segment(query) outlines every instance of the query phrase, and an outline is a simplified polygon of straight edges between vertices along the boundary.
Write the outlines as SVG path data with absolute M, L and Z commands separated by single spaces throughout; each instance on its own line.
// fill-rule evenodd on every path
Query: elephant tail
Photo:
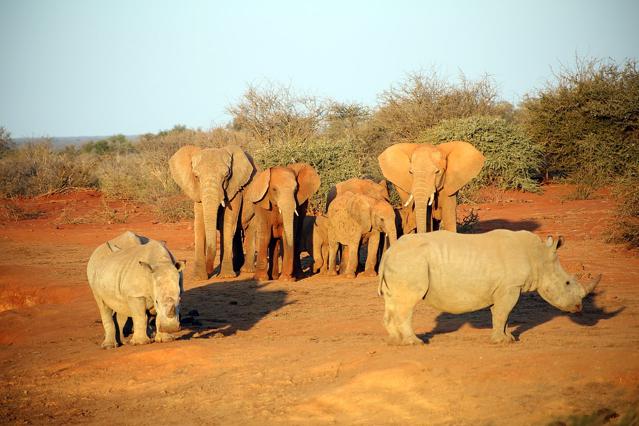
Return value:
M 386 294 L 389 295 L 391 294 L 387 291 L 389 290 L 388 284 L 386 281 L 384 272 L 385 256 L 382 256 L 380 263 L 378 274 L 379 278 L 378 292 L 377 292 L 379 296 L 383 296 L 384 294 L 384 287 L 387 289 Z

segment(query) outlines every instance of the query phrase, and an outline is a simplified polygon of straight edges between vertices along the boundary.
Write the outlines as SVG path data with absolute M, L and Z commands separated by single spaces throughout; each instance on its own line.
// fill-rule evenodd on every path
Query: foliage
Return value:
M 639 162 L 639 73 L 636 60 L 627 60 L 622 66 L 611 61 L 587 60 L 577 58 L 575 70 L 563 69 L 556 77 L 557 81 L 549 84 L 536 94 L 525 98 L 520 119 L 530 137 L 542 148 L 544 155 L 544 172 L 548 175 L 568 176 L 577 182 L 585 177 L 597 175 L 592 184 L 610 183 L 617 176 L 622 175 L 628 166 Z
M 380 97 L 380 105 L 374 116 L 374 121 L 379 130 L 386 134 L 390 142 L 413 142 L 425 131 L 446 119 L 461 118 L 476 115 L 497 115 L 501 113 L 507 113 L 509 103 L 497 103 L 497 92 L 493 81 L 487 75 L 476 81 L 472 81 L 461 75 L 458 84 L 452 84 L 434 72 L 427 74 L 420 72 L 408 74 L 406 79 L 399 84 L 382 93 Z
M 303 143 L 315 137 L 320 130 L 326 111 L 325 103 L 312 96 L 302 96 L 294 93 L 290 87 L 272 84 L 262 87 L 250 86 L 237 104 L 227 108 L 233 119 L 232 124 L 233 129 L 247 132 L 250 137 L 259 144 L 283 143 Z
M 11 135 L 9 131 L 7 131 L 4 127 L 0 127 L 0 158 L 1 158 L 8 154 L 11 150 L 15 149 L 15 142 L 11 139 Z
M 309 208 L 315 212 L 324 211 L 326 196 L 330 187 L 342 181 L 355 177 L 360 177 L 363 172 L 361 157 L 361 153 L 357 151 L 353 145 L 342 140 L 316 139 L 302 144 L 291 142 L 285 142 L 275 143 L 269 146 L 264 146 L 254 152 L 254 158 L 257 164 L 263 169 L 276 165 L 285 165 L 300 162 L 304 162 L 312 165 L 321 177 L 321 185 L 317 193 L 311 198 Z
M 639 248 L 639 191 L 636 190 L 639 188 L 639 165 L 628 170 L 625 175 L 618 179 L 615 186 L 614 193 L 618 203 L 615 215 L 615 220 L 614 224 L 611 228 L 610 241 L 614 242 L 625 243 L 631 247 Z
M 473 116 L 466 118 L 445 120 L 420 135 L 418 142 L 438 143 L 457 140 L 467 141 L 473 144 L 486 158 L 484 166 L 478 177 L 462 190 L 467 194 L 482 186 L 491 185 L 497 186 L 503 189 L 520 189 L 526 191 L 538 191 L 538 184 L 535 179 L 539 172 L 541 153 L 538 147 L 531 141 L 517 124 L 509 122 L 502 118 L 491 116 Z
M 89 156 L 73 154 L 68 152 L 60 153 L 54 151 L 49 140 L 28 143 L 13 150 L 0 160 L 0 196 L 4 197 L 25 196 L 32 196 L 61 191 L 77 187 L 95 187 L 97 183 L 93 171 L 96 163 L 95 159 Z
M 134 152 L 135 150 L 133 143 L 122 134 L 118 134 L 107 138 L 95 141 L 90 141 L 82 145 L 81 152 L 88 153 L 93 153 L 97 155 L 115 154 L 119 154 L 121 155 Z

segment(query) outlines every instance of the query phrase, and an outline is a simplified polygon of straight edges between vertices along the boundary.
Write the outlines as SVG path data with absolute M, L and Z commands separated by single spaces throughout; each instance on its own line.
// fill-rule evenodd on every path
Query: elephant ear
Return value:
M 368 233 L 372 228 L 372 207 L 367 197 L 359 194 L 349 194 L 350 199 L 347 207 L 351 217 L 355 219 L 360 226 L 361 233 Z
M 256 168 L 251 159 L 241 148 L 235 145 L 230 145 L 223 148 L 221 148 L 230 154 L 232 161 L 232 170 L 226 186 L 226 195 L 228 200 L 231 201 L 243 187 L 247 185 L 247 184 L 255 174 Z
M 455 194 L 464 185 L 478 175 L 482 168 L 485 160 L 484 155 L 468 142 L 457 141 L 438 144 L 437 147 L 447 159 L 447 165 L 445 174 L 443 190 L 442 191 L 444 195 L 449 196 Z
M 266 209 L 270 209 L 270 200 L 265 196 L 269 187 L 271 174 L 271 169 L 269 168 L 257 174 L 253 179 L 247 188 L 246 197 L 250 202 L 257 204 Z
M 405 192 L 410 193 L 412 186 L 413 179 L 410 173 L 412 155 L 416 148 L 420 146 L 419 144 L 409 143 L 401 143 L 390 146 L 378 156 L 379 164 L 383 175 L 396 186 Z
M 380 186 L 382 195 L 383 197 L 386 201 L 390 201 L 390 196 L 388 190 L 387 182 L 386 179 L 383 179 L 379 181 L 378 184 Z
M 306 163 L 295 163 L 287 166 L 295 172 L 297 180 L 298 186 L 296 197 L 299 206 L 300 205 L 307 201 L 319 188 L 321 180 L 319 175 L 313 167 Z
M 193 173 L 193 161 L 199 157 L 198 155 L 201 151 L 201 148 L 191 145 L 187 145 L 180 148 L 169 160 L 169 169 L 174 180 L 183 192 L 192 200 L 197 202 L 201 201 L 199 183 Z

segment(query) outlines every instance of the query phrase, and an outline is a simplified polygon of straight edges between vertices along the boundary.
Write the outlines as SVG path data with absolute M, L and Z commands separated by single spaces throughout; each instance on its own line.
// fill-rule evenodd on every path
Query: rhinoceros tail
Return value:
M 384 292 L 383 288 L 386 287 L 387 291 L 387 295 L 391 295 L 388 291 L 389 289 L 388 284 L 386 281 L 384 271 L 385 258 L 383 255 L 380 264 L 378 274 L 379 278 L 378 293 L 379 296 L 383 296 Z

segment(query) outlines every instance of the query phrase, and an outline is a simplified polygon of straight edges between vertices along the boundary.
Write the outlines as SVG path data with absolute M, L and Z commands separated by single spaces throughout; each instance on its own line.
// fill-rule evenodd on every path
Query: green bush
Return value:
M 617 201 L 617 208 L 615 214 L 615 219 L 609 239 L 611 242 L 626 243 L 629 247 L 639 248 L 639 191 L 636 190 L 639 188 L 639 164 L 626 172 L 626 174 L 618 179 L 614 187 L 614 194 Z
M 25 196 L 34 196 L 49 193 L 57 192 L 79 187 L 97 187 L 97 181 L 94 171 L 96 162 L 95 157 L 77 154 L 70 151 L 56 152 L 48 140 L 32 142 L 10 151 L 0 159 L 0 196 L 4 197 Z
M 502 118 L 490 116 L 474 116 L 466 118 L 445 120 L 438 125 L 422 133 L 417 142 L 438 143 L 457 140 L 468 141 L 487 157 L 484 166 L 478 177 L 462 190 L 467 194 L 482 186 L 493 185 L 505 189 L 517 189 L 534 192 L 538 191 L 539 186 L 535 178 L 539 173 L 541 158 L 540 149 L 526 135 L 518 125 L 508 122 Z
M 563 69 L 557 77 L 557 81 L 524 100 L 520 116 L 522 124 L 533 141 L 543 149 L 544 157 L 543 171 L 548 175 L 567 176 L 577 183 L 588 177 L 594 186 L 614 181 L 615 177 L 623 174 L 628 167 L 639 162 L 639 73 L 636 60 L 627 60 L 622 66 L 610 61 L 578 60 L 574 70 Z
M 309 209 L 316 212 L 324 210 L 326 196 L 331 186 L 350 178 L 362 176 L 363 172 L 361 154 L 352 143 L 340 140 L 317 139 L 301 144 L 289 142 L 274 143 L 270 145 L 266 145 L 254 151 L 254 159 L 259 167 L 266 168 L 277 165 L 285 165 L 300 162 L 308 163 L 316 169 L 321 179 L 321 185 L 318 191 L 310 200 Z

